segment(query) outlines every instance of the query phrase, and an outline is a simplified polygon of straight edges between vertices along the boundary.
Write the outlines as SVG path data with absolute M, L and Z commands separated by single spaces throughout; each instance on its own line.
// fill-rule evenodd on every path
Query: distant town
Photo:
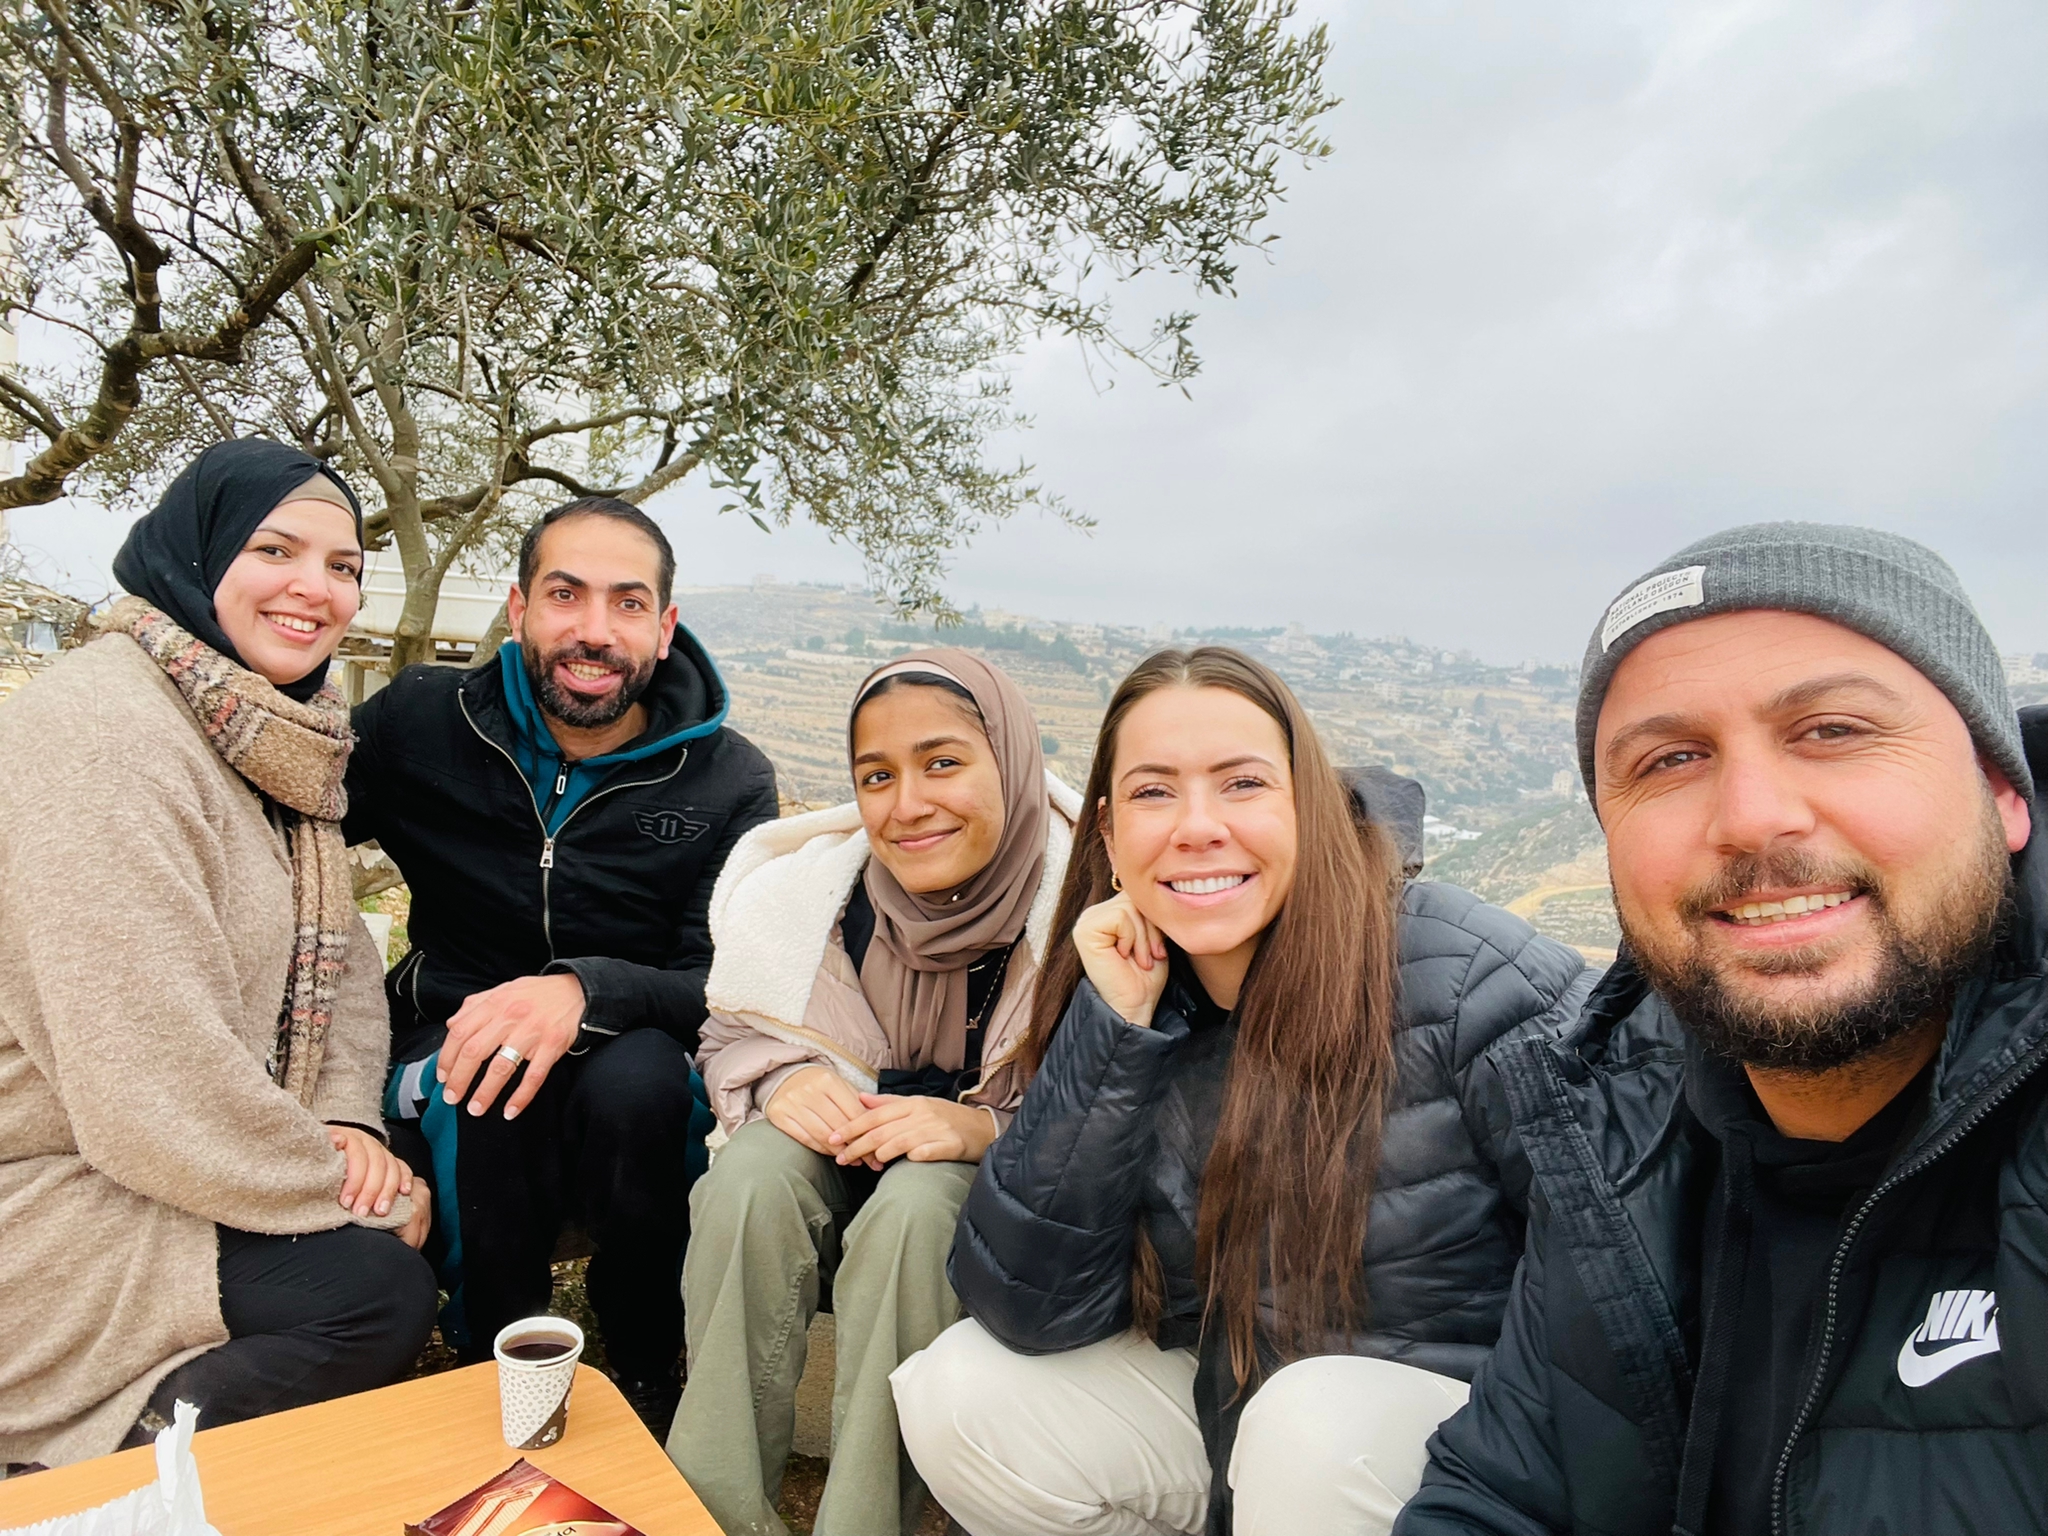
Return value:
M 1038 714 L 1049 765 L 1071 784 L 1083 782 L 1100 713 L 1115 683 L 1138 659 L 1163 645 L 1211 642 L 1235 645 L 1269 664 L 1296 688 L 1339 763 L 1384 765 L 1419 780 L 1429 797 L 1427 876 L 1453 881 L 1513 910 L 1597 960 L 1611 958 L 1618 937 L 1608 892 L 1602 836 L 1579 787 L 1571 729 L 1578 668 L 1533 660 L 1506 667 L 1405 639 L 1307 633 L 1302 627 L 1173 629 L 1056 622 L 999 610 L 974 608 L 945 630 L 893 621 L 863 588 L 783 584 L 764 577 L 750 586 L 685 589 L 677 594 L 684 620 L 715 654 L 733 692 L 733 722 L 775 759 L 788 801 L 817 806 L 846 798 L 845 709 L 851 687 L 878 661 L 924 643 L 956 644 L 998 662 L 1020 683 Z M 2048 701 L 2048 655 L 2007 659 L 2017 702 Z

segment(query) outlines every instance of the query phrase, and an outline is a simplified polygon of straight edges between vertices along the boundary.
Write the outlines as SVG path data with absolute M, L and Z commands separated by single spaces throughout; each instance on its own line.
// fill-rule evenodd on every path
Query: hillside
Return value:
M 1015 615 L 982 612 L 943 633 L 893 622 L 859 589 L 766 584 L 678 593 L 684 619 L 717 658 L 734 696 L 732 723 L 769 752 L 791 801 L 820 806 L 846 798 L 845 711 L 851 691 L 869 668 L 920 643 L 952 643 L 983 655 L 1009 672 L 1034 705 L 1053 771 L 1077 786 L 1084 780 L 1101 711 L 1117 680 L 1143 656 L 1165 644 L 1228 643 L 1252 653 L 1289 678 L 1338 762 L 1386 765 L 1420 780 L 1430 796 L 1432 876 L 1461 882 L 1504 904 L 1530 897 L 1530 915 L 1544 930 L 1600 953 L 1613 947 L 1596 823 L 1575 799 L 1570 710 L 1576 678 L 1563 668 L 1500 668 L 1398 639 L 1370 640 L 1277 629 L 1170 633 L 1108 626 L 1055 625 Z M 1550 886 L 1598 885 L 1593 899 Z
M 1607 878 L 1604 841 L 1599 824 L 1583 801 L 1556 808 L 1535 810 L 1497 826 L 1475 840 L 1456 843 L 1427 862 L 1426 876 L 1461 886 L 1524 917 L 1545 933 L 1582 948 L 1593 958 L 1609 958 L 1619 939 Z
M 959 645 L 1004 666 L 1035 706 L 1053 770 L 1075 786 L 1083 782 L 1102 709 L 1118 679 L 1143 656 L 1166 644 L 1224 643 L 1239 647 L 1275 668 L 1297 690 L 1338 763 L 1384 765 L 1420 780 L 1430 799 L 1428 876 L 1465 886 L 1598 959 L 1610 957 L 1617 941 L 1600 829 L 1579 792 L 1572 726 L 1576 669 L 1532 664 L 1501 668 L 1404 639 L 1308 634 L 1301 628 L 1167 630 L 1056 623 L 994 611 L 970 611 L 965 625 L 940 632 L 894 622 L 863 589 L 763 582 L 747 587 L 685 589 L 677 594 L 684 620 L 716 655 L 734 694 L 732 722 L 770 753 L 789 799 L 818 806 L 846 798 L 845 711 L 852 688 L 875 664 L 923 642 Z M 2048 655 L 2006 658 L 2016 704 L 2048 701 Z
M 1423 781 L 1438 814 L 1480 828 L 1522 812 L 1532 800 L 1561 801 L 1571 794 L 1570 700 L 1575 678 L 1563 668 L 1487 666 L 1464 654 L 1438 651 L 1406 641 L 1308 635 L 1300 630 L 1146 631 L 1119 626 L 1061 625 L 996 612 L 969 613 L 967 624 L 941 632 L 891 622 L 864 592 L 831 587 L 756 585 L 679 592 L 684 619 L 716 655 L 733 689 L 735 722 L 774 755 L 790 795 L 809 801 L 844 795 L 843 733 L 846 696 L 865 668 L 923 642 L 961 645 L 1005 666 L 1033 702 L 1044 732 L 1054 739 L 1053 766 L 1075 783 L 1083 776 L 1102 707 L 1116 681 L 1143 656 L 1165 644 L 1213 641 L 1237 645 L 1274 667 L 1297 689 L 1338 761 L 1392 766 Z

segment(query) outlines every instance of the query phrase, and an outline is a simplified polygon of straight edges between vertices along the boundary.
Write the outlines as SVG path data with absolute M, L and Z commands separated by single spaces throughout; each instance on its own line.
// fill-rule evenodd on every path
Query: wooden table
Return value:
M 502 1471 L 522 1456 L 650 1536 L 720 1536 L 719 1528 L 608 1378 L 586 1365 L 578 1369 L 565 1436 L 552 1447 L 522 1453 L 505 1446 L 500 1433 L 495 1364 L 484 1364 L 196 1434 L 193 1444 L 209 1521 L 225 1536 L 399 1536 L 405 1521 L 424 1518 Z M 146 1447 L 0 1483 L 0 1530 L 96 1506 L 155 1480 L 154 1449 Z

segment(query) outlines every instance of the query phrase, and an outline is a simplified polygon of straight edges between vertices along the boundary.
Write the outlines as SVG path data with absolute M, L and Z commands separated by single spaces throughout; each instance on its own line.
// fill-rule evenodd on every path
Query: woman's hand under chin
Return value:
M 1109 900 L 1086 909 L 1077 922 L 1072 936 L 1088 977 L 1104 1001 L 1132 1026 L 1147 1027 L 1164 989 L 1169 971 L 1165 935 L 1139 912 L 1127 893 L 1119 893 Z

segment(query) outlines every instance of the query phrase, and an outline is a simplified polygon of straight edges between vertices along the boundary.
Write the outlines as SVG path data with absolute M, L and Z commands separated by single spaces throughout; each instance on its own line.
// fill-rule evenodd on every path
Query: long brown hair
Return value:
M 1386 834 L 1359 814 L 1297 698 L 1272 670 L 1228 647 L 1161 650 L 1137 665 L 1113 694 L 1100 730 L 1047 957 L 1021 1054 L 1026 1073 L 1036 1074 L 1084 968 L 1069 935 L 1084 909 L 1111 898 L 1111 870 L 1103 833 L 1119 732 L 1133 706 L 1162 687 L 1220 688 L 1238 694 L 1275 719 L 1289 745 L 1299 842 L 1294 885 L 1260 945 L 1235 1010 L 1237 1036 L 1213 1146 L 1201 1179 L 1196 1255 L 1208 1313 L 1219 1315 L 1240 1386 L 1260 1372 L 1257 1343 L 1261 1284 L 1270 1278 L 1277 1304 L 1275 1347 L 1288 1359 L 1322 1351 L 1329 1333 L 1349 1331 L 1363 1316 L 1358 1276 L 1386 1101 L 1393 1079 L 1399 860 Z M 1161 1299 L 1157 1257 L 1141 1229 L 1134 1273 L 1134 1310 L 1140 1328 L 1156 1322 Z

